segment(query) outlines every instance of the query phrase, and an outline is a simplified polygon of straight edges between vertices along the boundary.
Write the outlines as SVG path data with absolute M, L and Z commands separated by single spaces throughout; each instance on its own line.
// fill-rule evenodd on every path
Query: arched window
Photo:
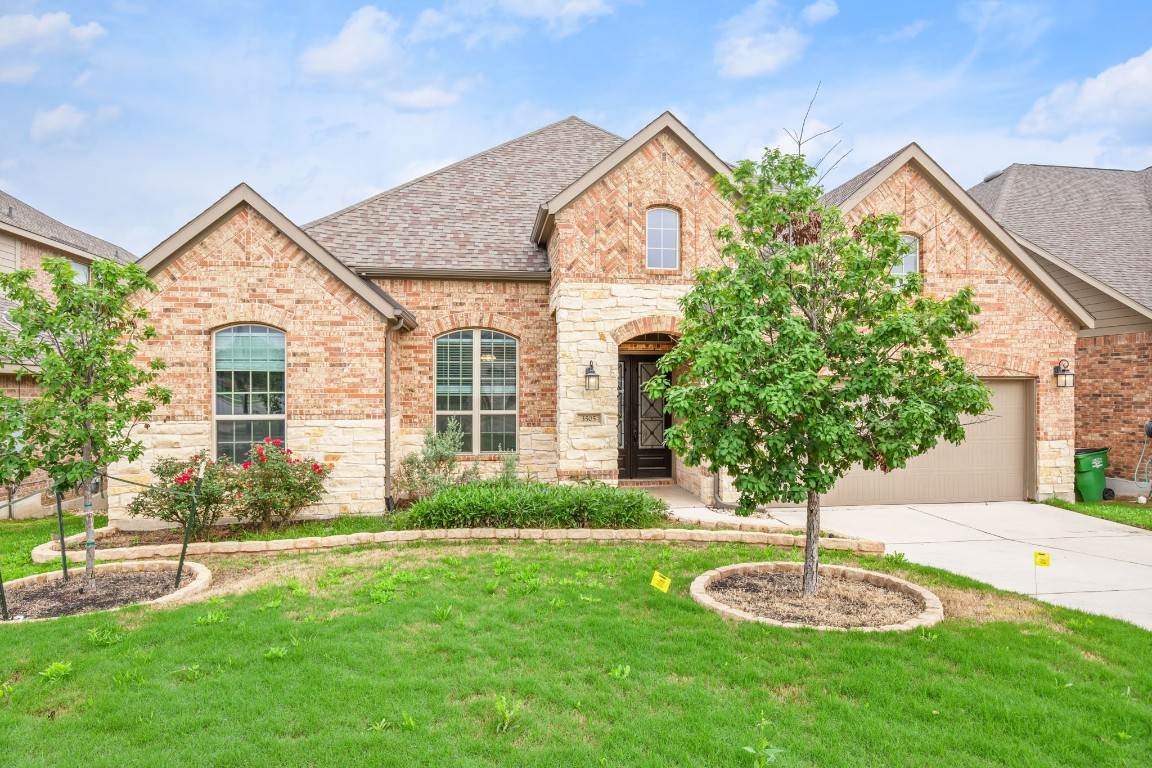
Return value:
M 902 276 L 920 271 L 919 257 L 920 253 L 920 240 L 916 236 L 908 234 L 902 234 L 901 239 L 911 250 L 905 253 L 902 261 L 892 267 L 892 274 L 898 276 Z
M 652 208 L 647 213 L 647 268 L 652 269 L 679 269 L 679 240 L 680 218 L 678 211 L 667 208 Z
M 218 456 L 228 456 L 234 461 L 244 461 L 250 448 L 267 437 L 285 440 L 286 390 L 286 355 L 285 334 L 278 330 L 260 325 L 239 325 L 217 331 L 214 337 L 214 403 L 216 452 Z
M 517 450 L 518 343 L 514 337 L 493 330 L 471 329 L 452 332 L 436 338 L 435 347 L 435 424 L 437 432 L 445 431 L 452 419 L 458 421 L 464 434 L 463 453 L 481 453 Z

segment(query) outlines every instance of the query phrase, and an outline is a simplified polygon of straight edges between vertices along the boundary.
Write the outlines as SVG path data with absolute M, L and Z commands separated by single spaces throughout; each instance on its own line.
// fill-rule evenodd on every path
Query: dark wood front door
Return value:
M 662 399 L 655 400 L 648 397 L 643 388 L 649 379 L 660 374 L 657 369 L 658 356 L 628 356 L 620 357 L 620 372 L 618 388 L 618 417 L 619 477 L 623 479 L 650 478 L 670 478 L 672 473 L 672 453 L 664 444 L 664 432 L 671 424 L 671 416 L 664 413 L 664 403 Z

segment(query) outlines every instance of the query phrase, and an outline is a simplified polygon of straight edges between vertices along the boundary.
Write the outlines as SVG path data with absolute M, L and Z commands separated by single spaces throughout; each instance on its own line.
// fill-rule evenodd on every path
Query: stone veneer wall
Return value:
M 421 325 L 414 330 L 395 334 L 393 352 L 393 405 L 399 416 L 394 434 L 394 462 L 422 445 L 424 431 L 434 426 L 434 358 L 436 337 L 459 329 L 484 328 L 502 332 L 518 338 L 519 369 L 518 374 L 518 464 L 521 474 L 529 473 L 543 480 L 556 480 L 556 334 L 548 306 L 548 286 L 547 282 L 484 281 L 425 279 L 376 279 L 376 283 L 416 315 Z M 461 457 L 462 462 L 477 461 L 484 475 L 497 474 L 501 468 L 499 455 L 475 454 Z
M 1078 331 L 1072 320 L 1005 255 L 914 166 L 909 165 L 896 172 L 850 212 L 849 221 L 874 213 L 896 213 L 903 216 L 902 230 L 919 238 L 921 267 L 927 294 L 951 295 L 966 285 L 974 287 L 976 303 L 981 307 L 978 333 L 953 345 L 979 375 L 989 378 L 1027 378 L 1036 382 L 1037 399 L 1035 417 L 1035 491 L 1038 498 L 1072 497 L 1074 476 L 1073 454 L 1076 432 L 1074 390 L 1057 388 L 1051 369 L 1061 359 L 1075 358 Z
M 1108 476 L 1132 482 L 1145 443 L 1143 426 L 1152 416 L 1152 333 L 1142 332 L 1082 338 L 1078 340 L 1075 361 L 1076 432 L 1079 445 L 1083 447 L 1110 447 Z M 1145 463 L 1152 456 L 1150 449 L 1143 454 Z M 1144 484 L 1142 467 L 1139 481 Z
M 228 325 L 253 323 L 275 327 L 287 333 L 287 442 L 296 450 L 335 466 L 326 500 L 305 512 L 378 512 L 384 510 L 384 318 L 258 213 L 245 205 L 231 214 L 154 275 L 160 292 L 144 298 L 159 336 L 142 347 L 142 356 L 157 356 L 169 363 L 159 382 L 176 393 L 171 405 L 158 410 L 153 420 L 137 430 L 147 449 L 143 458 L 129 466 L 112 467 L 113 474 L 140 482 L 149 479 L 148 466 L 159 456 L 186 456 L 212 446 L 212 333 Z M 110 491 L 110 519 L 125 527 L 125 507 L 136 491 L 120 483 Z

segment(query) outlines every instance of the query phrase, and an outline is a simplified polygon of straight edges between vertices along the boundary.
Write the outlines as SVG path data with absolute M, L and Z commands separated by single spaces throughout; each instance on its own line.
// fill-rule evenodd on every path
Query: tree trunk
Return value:
M 85 532 L 86 536 L 85 559 L 85 574 L 89 588 L 95 588 L 95 548 L 94 525 L 94 514 L 92 500 L 92 479 L 85 479 L 83 487 Z M 83 453 L 83 460 L 87 463 L 91 457 L 91 448 L 86 444 Z
M 809 490 L 807 504 L 806 539 L 803 578 L 803 595 L 808 596 L 815 596 L 817 592 L 818 582 L 820 515 L 820 497 L 815 491 Z

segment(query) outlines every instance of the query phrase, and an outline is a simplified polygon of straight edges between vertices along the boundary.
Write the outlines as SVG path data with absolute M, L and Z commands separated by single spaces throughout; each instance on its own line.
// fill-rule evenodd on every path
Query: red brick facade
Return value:
M 1108 476 L 1131 481 L 1135 475 L 1144 440 L 1143 425 L 1152 418 L 1152 333 L 1144 332 L 1079 338 L 1074 362 L 1076 407 L 1076 427 L 1079 447 L 1110 447 Z M 1151 446 L 1143 458 L 1146 463 L 1152 453 Z M 1144 482 L 1144 465 L 1140 469 L 1140 482 Z

